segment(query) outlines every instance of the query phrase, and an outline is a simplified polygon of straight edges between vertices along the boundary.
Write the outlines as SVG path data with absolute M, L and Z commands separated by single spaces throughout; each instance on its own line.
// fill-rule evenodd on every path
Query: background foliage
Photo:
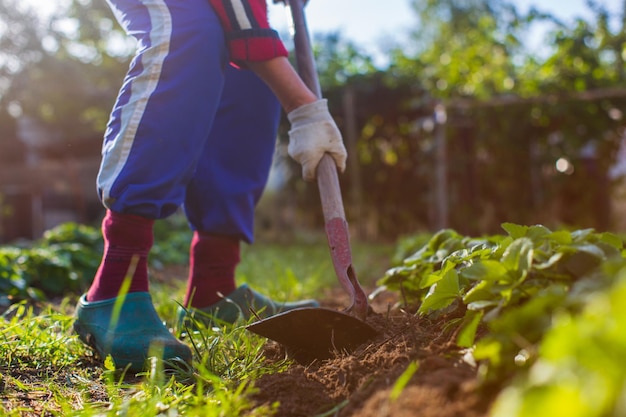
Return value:
M 339 33 L 321 34 L 314 41 L 323 90 L 348 143 L 351 156 L 347 173 L 340 178 L 347 197 L 347 212 L 363 237 L 395 237 L 409 230 L 435 231 L 442 224 L 464 233 L 494 233 L 505 220 L 522 224 L 542 223 L 550 226 L 593 227 L 605 231 L 614 226 L 611 206 L 620 177 L 611 174 L 625 129 L 626 95 L 624 84 L 626 77 L 626 4 L 619 16 L 611 15 L 598 2 L 588 2 L 591 17 L 565 22 L 537 8 L 522 14 L 510 0 L 478 1 L 427 0 L 411 2 L 417 21 L 416 27 L 387 52 L 387 64 L 376 67 L 373 59 Z M 108 114 L 133 52 L 133 43 L 122 34 L 104 2 L 71 0 L 46 19 L 15 0 L 0 0 L 0 10 L 0 159 L 16 162 L 23 147 L 16 138 L 16 120 L 26 117 L 41 123 L 65 142 L 97 151 Z M 319 213 L 306 209 L 318 200 L 315 187 L 298 180 L 297 167 L 290 163 L 293 173 L 285 191 L 292 197 L 284 199 L 297 215 L 286 222 L 311 225 L 320 223 Z M 448 117 L 442 131 L 448 149 L 442 160 L 433 113 L 436 105 L 444 106 Z M 546 35 L 541 48 L 531 47 L 528 35 L 540 26 Z M 442 207 L 435 205 L 440 192 L 446 193 L 448 217 L 438 222 Z M 554 168 L 558 159 L 566 164 L 561 173 Z M 437 172 L 447 175 L 444 191 Z M 286 140 L 286 123 L 281 130 L 281 140 Z M 353 105 L 346 105 L 348 95 L 353 98 Z
M 24 299 L 42 301 L 70 295 L 80 295 L 88 288 L 99 266 L 103 249 L 103 240 L 99 229 L 89 226 L 72 223 L 65 223 L 45 232 L 42 238 L 34 242 L 29 242 L 22 246 L 0 246 L 0 309 Z M 149 262 L 152 267 L 158 269 L 166 265 L 183 265 L 187 263 L 191 234 L 182 216 L 174 216 L 165 220 L 157 221 L 154 228 L 155 244 L 149 258 Z

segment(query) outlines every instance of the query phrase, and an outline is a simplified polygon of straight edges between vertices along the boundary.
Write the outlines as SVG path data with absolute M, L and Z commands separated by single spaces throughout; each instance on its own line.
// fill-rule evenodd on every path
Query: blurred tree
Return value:
M 558 24 L 552 32 L 550 41 L 554 51 L 550 57 L 534 68 L 535 79 L 527 84 L 529 89 L 535 88 L 543 94 L 553 94 L 553 101 L 531 107 L 534 124 L 545 133 L 545 137 L 553 139 L 545 145 L 547 151 L 558 152 L 573 163 L 574 172 L 559 178 L 553 183 L 552 192 L 560 209 L 559 216 L 566 224 L 592 226 L 602 229 L 609 229 L 611 216 L 608 199 L 612 193 L 608 172 L 616 161 L 617 151 L 626 132 L 626 92 L 624 83 L 626 48 L 626 0 L 623 4 L 621 16 L 610 16 L 606 9 L 595 2 L 590 0 L 589 5 L 594 17 L 590 22 L 579 18 L 573 25 Z M 609 19 L 616 23 L 611 31 Z
M 624 16 L 612 16 L 595 2 L 589 2 L 592 19 L 578 19 L 574 24 L 562 22 L 551 14 L 533 8 L 523 15 L 509 2 L 498 0 L 421 0 L 411 2 L 420 22 L 406 43 L 390 52 L 390 65 L 383 70 L 362 64 L 373 62 L 335 34 L 324 38 L 318 37 L 316 49 L 324 92 L 344 132 L 347 125 L 341 101 L 347 89 L 356 97 L 356 116 L 359 135 L 357 158 L 361 168 L 361 181 L 366 185 L 365 204 L 372 209 L 380 233 L 393 236 L 417 228 L 433 228 L 436 208 L 433 202 L 438 186 L 435 179 L 438 166 L 433 115 L 435 104 L 442 103 L 448 111 L 446 125 L 448 190 L 450 209 L 450 226 L 467 233 L 497 232 L 503 221 L 526 223 L 563 223 L 576 227 L 609 228 L 611 184 L 606 173 L 615 161 L 616 150 L 624 133 L 624 49 Z M 539 54 L 528 47 L 529 34 L 539 25 L 549 30 Z M 340 179 L 349 190 L 352 178 L 344 175 Z
M 509 94 L 516 84 L 516 75 L 514 58 L 523 53 L 523 48 L 519 37 L 528 29 L 529 21 L 521 17 L 514 6 L 499 0 L 467 0 L 463 1 L 445 0 L 411 1 L 419 20 L 418 27 L 411 36 L 413 53 L 409 55 L 399 50 L 395 64 L 402 70 L 407 70 L 419 75 L 424 85 L 435 98 L 442 99 L 457 97 L 487 98 L 495 94 Z
M 533 8 L 524 15 L 506 0 L 410 0 L 419 24 L 397 48 L 388 48 L 388 65 L 382 68 L 356 45 L 336 33 L 316 37 L 314 46 L 323 90 L 344 134 L 353 129 L 358 139 L 348 164 L 358 163 L 359 173 L 340 176 L 348 195 L 353 187 L 361 187 L 359 222 L 371 224 L 372 236 L 391 236 L 433 227 L 436 216 L 437 172 L 442 172 L 439 156 L 446 156 L 447 191 L 450 207 L 450 226 L 467 233 L 494 232 L 504 220 L 521 223 L 564 223 L 578 227 L 608 228 L 608 200 L 613 182 L 606 177 L 625 129 L 626 0 L 620 16 L 612 16 L 599 2 L 588 1 L 591 18 L 564 23 L 552 15 Z M 22 114 L 43 123 L 64 140 L 93 138 L 97 146 L 135 44 L 120 31 L 105 2 L 72 0 L 49 17 L 38 15 L 15 0 L 0 0 L 0 141 L 8 137 L 3 131 L 15 129 L 11 120 Z M 289 185 L 303 208 L 317 202 L 317 189 L 294 178 Z M 528 49 L 528 36 L 538 25 L 549 30 L 539 53 Z M 436 104 L 443 105 L 448 115 L 444 131 L 438 130 L 433 115 Z M 447 153 L 438 152 L 436 133 L 447 140 Z M 282 125 L 281 136 L 285 138 L 286 123 Z
M 563 24 L 553 16 L 534 9 L 524 16 L 506 1 L 477 1 L 430 0 L 412 2 L 421 24 L 412 36 L 412 48 L 394 51 L 392 70 L 397 73 L 415 75 L 434 100 L 443 102 L 448 110 L 447 134 L 450 199 L 452 209 L 451 226 L 469 233 L 497 231 L 501 222 L 564 222 L 569 225 L 604 228 L 609 226 L 608 200 L 610 191 L 606 173 L 613 163 L 624 127 L 624 65 L 624 15 L 619 18 L 620 25 L 611 31 L 608 12 L 593 2 L 588 3 L 594 18 L 589 21 L 578 19 L 574 25 Z M 551 26 L 541 57 L 531 53 L 522 39 L 538 21 Z M 577 175 L 557 172 L 554 162 L 563 157 L 577 170 Z M 424 161 L 434 170 L 432 157 L 423 154 Z
M 32 9 L 25 8 L 16 0 L 1 0 L 0 5 L 0 98 L 9 87 L 12 77 L 30 65 L 39 61 L 45 53 L 41 44 L 44 31 L 39 25 L 39 18 Z
M 11 87 L 14 79 L 25 68 L 41 59 L 44 53 L 40 41 L 43 31 L 37 29 L 38 18 L 33 11 L 20 7 L 19 2 L 14 0 L 2 0 L 0 4 L 0 151 L 0 158 L 3 162 L 23 159 L 22 145 L 17 141 L 15 120 L 13 116 L 19 113 L 20 109 L 19 104 L 8 99 L 7 92 Z
M 73 1 L 50 16 L 39 15 L 12 0 L 0 0 L 0 9 L 10 11 L 6 14 L 2 13 L 2 25 L 6 29 L 0 32 L 0 45 L 4 45 L 3 52 L 8 58 L 9 65 L 0 68 L 0 76 L 5 87 L 0 94 L 0 108 L 5 108 L 15 117 L 27 117 L 38 122 L 62 141 L 77 141 L 101 137 L 120 83 L 126 71 L 132 45 L 120 31 L 105 2 Z

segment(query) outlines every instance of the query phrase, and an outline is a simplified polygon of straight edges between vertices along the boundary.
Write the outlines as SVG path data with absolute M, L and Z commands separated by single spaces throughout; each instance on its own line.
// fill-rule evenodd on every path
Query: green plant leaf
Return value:
M 534 225 L 530 227 L 529 228 L 526 235 L 526 236 L 535 242 L 539 241 L 546 238 L 548 236 L 553 233 L 548 228 L 542 225 Z
M 478 327 L 481 322 L 484 313 L 481 311 L 475 311 L 469 310 L 466 314 L 464 318 L 462 326 L 458 334 L 457 339 L 457 345 L 461 347 L 470 347 L 474 345 L 475 338 Z
M 499 261 L 486 259 L 488 260 L 480 260 L 473 263 L 469 266 L 461 270 L 460 273 L 464 278 L 477 281 L 479 280 L 488 281 L 498 281 L 506 278 L 508 274 L 507 268 Z
M 574 242 L 580 242 L 587 241 L 594 233 L 594 229 L 590 228 L 586 229 L 582 229 L 574 231 L 571 234 L 572 238 Z
M 419 368 L 419 362 L 413 360 L 408 366 L 406 370 L 400 375 L 394 384 L 390 393 L 390 397 L 391 401 L 396 401 L 400 396 L 404 389 L 410 381 L 412 377 L 417 371 Z
M 440 281 L 441 281 L 442 277 L 443 276 L 439 273 L 430 273 L 432 274 L 425 275 L 420 282 L 419 288 L 422 289 L 428 288 Z
M 595 257 L 599 260 L 604 260 L 606 256 L 605 257 L 605 253 L 598 245 L 594 244 L 574 244 L 576 245 L 572 245 L 572 247 L 579 251 L 585 252 L 586 253 Z
M 600 240 L 604 243 L 614 247 L 615 248 L 619 250 L 623 249 L 624 246 L 624 242 L 616 235 L 612 233 L 607 232 L 603 232 L 605 233 L 600 234 Z
M 563 245 L 567 245 L 571 244 L 573 240 L 572 237 L 571 233 L 567 231 L 555 231 L 548 235 L 547 238 L 548 238 L 556 243 Z
M 557 252 L 552 255 L 547 261 L 540 263 L 535 263 L 534 268 L 538 270 L 543 270 L 555 267 L 561 260 L 563 257 L 563 253 L 561 252 Z
M 500 302 L 496 300 L 478 300 L 480 301 L 475 301 L 468 304 L 467 306 L 468 310 L 475 311 L 479 311 L 484 310 L 491 307 L 495 307 L 501 304 L 500 303 Z
M 459 298 L 459 278 L 456 270 L 449 270 L 441 280 L 436 283 L 431 287 L 419 309 L 419 313 L 425 313 L 430 311 L 442 309 L 449 306 L 455 299 Z
M 528 231 L 528 226 L 525 226 L 507 222 L 502 224 L 501 227 L 514 239 L 525 237 Z
M 515 280 L 519 283 L 525 279 L 532 266 L 533 260 L 533 254 L 534 246 L 532 241 L 528 238 L 521 238 L 514 240 L 504 253 L 502 259 L 502 263 L 507 270 L 513 273 Z
M 564 265 L 565 270 L 577 278 L 580 278 L 591 272 L 595 268 L 603 261 L 605 257 L 603 251 L 595 245 L 588 244 L 586 245 L 577 245 L 569 247 L 568 250 L 569 254 L 565 256 Z M 575 250 L 572 254 L 571 250 Z
M 497 290 L 493 291 L 494 285 L 494 281 L 481 281 L 470 289 L 467 292 L 463 298 L 463 302 L 467 305 L 480 301 L 495 300 L 501 298 L 500 294 Z

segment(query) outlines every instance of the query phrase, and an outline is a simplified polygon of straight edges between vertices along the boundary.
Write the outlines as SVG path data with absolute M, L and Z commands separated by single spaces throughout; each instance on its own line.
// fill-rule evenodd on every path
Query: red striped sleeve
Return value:
M 224 2 L 220 0 L 208 0 L 214 9 L 220 20 L 225 31 L 228 32 L 232 31 L 232 24 L 227 15 L 226 10 L 224 6 Z
M 250 6 L 252 15 L 254 20 L 256 21 L 259 28 L 270 28 L 269 24 L 267 12 L 267 5 L 265 0 L 249 0 L 248 3 Z
M 220 20 L 224 29 L 232 61 L 239 64 L 243 64 L 247 61 L 264 61 L 279 56 L 288 56 L 287 51 L 277 32 L 270 27 L 267 15 L 267 5 L 265 0 L 209 0 Z

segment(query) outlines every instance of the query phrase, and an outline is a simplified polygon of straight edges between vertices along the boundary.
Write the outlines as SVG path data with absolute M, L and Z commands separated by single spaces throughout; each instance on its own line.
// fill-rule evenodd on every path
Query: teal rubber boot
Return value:
M 130 371 L 140 371 L 145 369 L 145 365 L 151 351 L 161 353 L 163 360 L 182 360 L 190 365 L 192 357 L 190 348 L 175 338 L 169 331 L 160 319 L 154 308 L 150 294 L 146 292 L 133 292 L 126 295 L 120 311 L 116 327 L 111 322 L 116 298 L 93 302 L 86 301 L 86 295 L 81 296 L 75 312 L 74 330 L 82 341 L 94 348 L 103 359 L 111 355 L 117 369 L 129 367 Z
M 239 320 L 247 321 L 252 317 L 266 318 L 282 312 L 300 308 L 311 307 L 319 307 L 319 303 L 315 300 L 304 300 L 293 302 L 277 302 L 253 290 L 248 285 L 244 284 L 218 302 L 210 306 L 203 308 L 189 308 L 187 309 L 179 308 L 178 315 L 178 328 L 180 329 L 194 321 L 201 322 L 207 327 L 217 324 L 222 324 L 224 323 L 233 324 Z

